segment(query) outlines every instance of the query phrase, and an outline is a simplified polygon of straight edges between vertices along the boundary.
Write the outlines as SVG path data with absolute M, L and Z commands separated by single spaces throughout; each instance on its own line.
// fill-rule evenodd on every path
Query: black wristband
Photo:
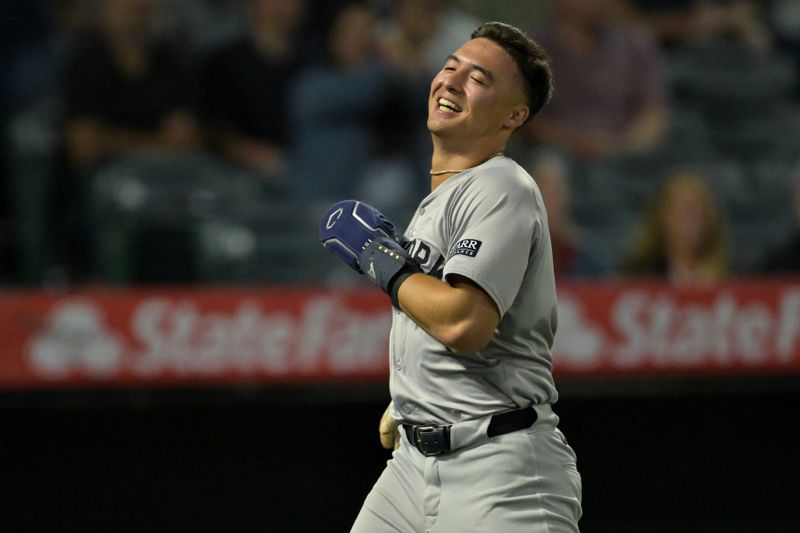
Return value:
M 411 269 L 405 269 L 400 272 L 398 276 L 392 281 L 389 293 L 391 300 L 393 306 L 399 310 L 401 309 L 399 304 L 398 295 L 399 289 L 402 283 L 410 276 L 415 273 L 420 272 L 419 270 Z

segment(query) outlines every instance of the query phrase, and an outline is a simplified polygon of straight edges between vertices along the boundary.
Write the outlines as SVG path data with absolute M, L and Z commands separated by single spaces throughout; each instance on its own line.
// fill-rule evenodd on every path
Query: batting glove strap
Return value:
M 420 268 L 410 257 L 400 244 L 392 240 L 384 238 L 378 238 L 369 242 L 359 255 L 358 260 L 359 265 L 363 272 L 386 293 L 391 297 L 393 305 L 399 309 L 399 303 L 397 299 L 397 293 L 401 284 L 413 273 L 420 272 Z

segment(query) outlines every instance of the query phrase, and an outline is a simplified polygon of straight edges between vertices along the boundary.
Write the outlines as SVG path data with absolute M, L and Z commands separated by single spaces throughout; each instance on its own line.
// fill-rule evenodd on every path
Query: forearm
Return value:
M 453 275 L 445 282 L 421 272 L 418 264 L 413 261 L 406 250 L 398 242 L 394 225 L 372 206 L 353 200 L 344 200 L 331 206 L 323 216 L 319 232 L 320 243 L 358 272 L 365 274 L 390 297 L 394 306 L 400 309 L 434 338 L 458 354 L 479 351 L 491 340 L 500 318 L 500 312 L 491 297 L 477 284 L 463 276 Z
M 401 309 L 418 325 L 431 336 L 457 353 L 466 353 L 480 350 L 490 341 L 499 318 L 499 314 L 493 302 L 477 287 L 465 279 L 458 280 L 451 284 L 425 274 L 414 274 L 406 279 L 399 288 L 398 297 Z

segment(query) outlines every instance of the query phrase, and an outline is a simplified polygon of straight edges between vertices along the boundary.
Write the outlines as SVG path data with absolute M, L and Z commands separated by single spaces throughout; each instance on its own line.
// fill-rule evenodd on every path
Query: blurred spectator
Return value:
M 577 279 L 602 275 L 603 270 L 599 262 L 595 260 L 585 247 L 583 236 L 572 215 L 572 195 L 569 179 L 569 169 L 565 160 L 554 153 L 538 153 L 527 166 L 527 170 L 533 176 L 539 187 L 547 213 L 547 217 L 551 241 L 556 278 Z
M 7 101 L 11 111 L 15 113 L 27 110 L 40 104 L 43 99 L 54 98 L 53 88 L 58 86 L 61 66 L 70 47 L 75 34 L 86 29 L 89 24 L 90 11 L 86 0 L 51 0 L 49 1 L 26 2 L 29 13 L 12 19 L 11 23 L 23 27 L 28 27 L 29 34 L 24 37 L 18 47 L 9 47 L 12 57 L 7 60 L 8 75 L 3 78 L 3 85 L 7 93 Z
M 154 0 L 107 0 L 94 5 L 93 27 L 79 39 L 67 60 L 64 81 L 65 142 L 67 169 L 56 183 L 54 194 L 54 241 L 67 249 L 59 253 L 67 269 L 67 278 L 80 279 L 93 275 L 94 267 L 92 263 L 94 228 L 90 221 L 89 202 L 91 174 L 102 164 L 124 156 L 145 153 L 172 153 L 197 149 L 200 143 L 199 128 L 192 110 L 195 96 L 192 90 L 196 85 L 176 43 L 160 37 L 153 29 L 156 22 Z
M 661 54 L 652 35 L 643 28 L 624 24 L 615 17 L 614 0 L 555 0 L 554 18 L 549 29 L 540 35 L 535 35 L 550 55 L 555 74 L 555 97 L 528 126 L 529 137 L 534 143 L 552 144 L 565 148 L 580 159 L 599 159 L 654 149 L 664 137 L 666 124 L 665 113 L 667 89 Z
M 795 0 L 775 0 L 770 3 L 769 20 L 776 35 L 777 44 L 783 53 L 793 61 L 797 72 L 800 72 L 800 3 Z M 800 102 L 800 83 L 795 83 L 795 98 Z
M 461 46 L 481 22 L 449 1 L 425 0 L 390 0 L 390 15 L 381 23 L 378 33 L 379 44 L 383 58 L 400 75 L 398 81 L 398 99 L 394 105 L 396 112 L 382 114 L 382 130 L 394 150 L 402 153 L 410 165 L 410 173 L 420 178 L 413 186 L 412 196 L 428 193 L 430 185 L 427 173 L 430 167 L 431 149 L 430 134 L 426 126 L 427 109 L 425 105 L 433 76 L 441 69 L 447 56 Z
M 355 2 L 346 5 L 333 17 L 325 36 L 325 56 L 321 64 L 310 67 L 299 74 L 290 98 L 291 123 L 294 129 L 291 192 L 297 198 L 321 200 L 336 200 L 352 196 L 364 174 L 367 164 L 376 153 L 378 145 L 373 124 L 378 112 L 384 110 L 390 100 L 392 85 L 387 68 L 379 60 L 375 38 L 376 20 L 373 11 L 367 4 Z
M 248 0 L 247 32 L 243 37 L 212 54 L 204 66 L 203 85 L 204 90 L 203 110 L 212 142 L 235 166 L 254 172 L 267 181 L 278 181 L 286 171 L 290 138 L 288 111 L 289 90 L 295 75 L 307 59 L 308 52 L 304 45 L 308 40 L 301 32 L 304 16 L 305 1 L 301 0 Z
M 692 173 L 678 172 L 669 176 L 656 200 L 654 208 L 646 215 L 639 238 L 635 242 L 630 256 L 622 267 L 626 274 L 637 276 L 649 276 L 663 278 L 677 285 L 708 283 L 723 279 L 729 272 L 729 259 L 723 219 L 710 189 L 702 177 Z
M 755 2 L 748 0 L 630 0 L 627 5 L 633 8 L 637 16 L 649 25 L 664 44 L 671 47 L 688 44 L 701 45 L 728 40 L 740 42 L 756 50 L 767 50 L 771 45 L 772 38 L 763 18 L 759 5 Z
M 428 85 L 432 75 L 439 71 L 447 56 L 463 44 L 478 26 L 482 22 L 452 5 L 449 1 L 435 0 L 393 0 L 391 16 L 380 33 L 383 51 L 388 61 L 410 74 L 422 76 Z
M 154 2 L 150 0 L 107 0 L 97 9 L 95 29 L 80 41 L 68 61 L 65 84 L 66 137 L 69 160 L 76 169 L 85 170 L 107 157 L 138 151 L 172 151 L 196 148 L 199 142 L 198 127 L 192 111 L 194 100 L 189 68 L 178 59 L 179 53 L 174 43 L 159 39 L 152 31 Z
M 0 173 L 0 249 L 5 243 L 13 243 L 14 250 L 0 250 L 0 257 L 12 258 L 16 261 L 20 281 L 35 282 L 40 280 L 50 247 L 46 241 L 47 199 L 52 177 L 52 161 L 61 141 L 62 78 L 65 59 L 71 52 L 77 34 L 87 29 L 91 12 L 87 0 L 28 0 L 4 4 L 4 26 L 0 33 L 3 37 L 0 84 L 2 107 L 0 118 L 2 125 L 2 169 Z M 9 231 L 3 232 L 4 202 L 10 215 Z M 0 270 L 10 267 L 11 259 L 3 259 Z
M 792 234 L 781 247 L 772 251 L 769 255 L 766 262 L 764 270 L 770 273 L 789 273 L 800 274 L 800 164 L 798 164 L 794 174 L 792 182 L 790 200 L 793 210 L 795 223 Z
M 458 6 L 466 10 L 482 21 L 502 21 L 509 22 L 520 28 L 531 28 L 545 24 L 549 20 L 552 1 L 522 2 L 518 0 L 493 0 L 489 3 L 485 0 L 453 0 Z
M 0 19 L 0 259 L 0 283 L 12 277 L 16 266 L 11 259 L 15 257 L 15 219 L 12 182 L 8 161 L 7 146 L 8 122 L 17 109 L 14 94 L 14 68 L 20 54 L 33 41 L 38 41 L 46 31 L 45 19 L 40 4 L 27 0 L 14 0 L 3 4 L 3 15 Z
M 183 42 L 187 42 L 191 54 L 203 54 L 228 43 L 241 36 L 243 32 L 245 10 L 242 9 L 242 0 L 159 0 L 159 6 L 163 27 L 161 31 L 175 32 Z

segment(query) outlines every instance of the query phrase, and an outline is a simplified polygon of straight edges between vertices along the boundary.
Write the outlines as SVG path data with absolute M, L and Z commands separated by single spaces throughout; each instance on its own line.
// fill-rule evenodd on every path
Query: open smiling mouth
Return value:
M 461 107 L 455 103 L 445 98 L 441 97 L 437 100 L 438 108 L 439 110 L 450 113 L 458 113 L 462 111 Z

